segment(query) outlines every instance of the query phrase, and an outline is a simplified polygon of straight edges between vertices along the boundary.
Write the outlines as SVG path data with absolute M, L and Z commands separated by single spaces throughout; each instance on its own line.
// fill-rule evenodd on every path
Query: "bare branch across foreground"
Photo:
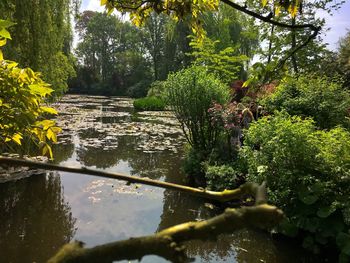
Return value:
M 157 255 L 166 259 L 172 262 L 180 263 L 192 261 L 186 256 L 183 242 L 191 240 L 215 240 L 220 234 L 227 233 L 231 233 L 237 230 L 245 228 L 260 228 L 264 229 L 276 226 L 283 218 L 283 212 L 275 207 L 265 204 L 252 207 L 244 207 L 236 209 L 229 208 L 222 214 L 207 220 L 198 222 L 189 222 L 174 226 L 152 235 L 124 240 L 105 244 L 90 248 L 83 248 L 82 243 L 78 242 L 67 244 L 61 248 L 59 252 L 47 262 L 50 263 L 93 263 L 97 262 L 102 263 L 109 263 L 119 260 L 136 260 L 148 255 Z
M 63 166 L 33 161 L 4 157 L 0 157 L 0 165 L 17 166 L 22 166 L 47 170 L 54 170 L 82 174 L 114 179 L 125 181 L 128 183 L 136 183 L 158 187 L 168 189 L 180 191 L 192 195 L 212 200 L 223 202 L 239 199 L 246 195 L 256 196 L 256 193 L 259 187 L 258 184 L 252 183 L 247 183 L 234 190 L 225 190 L 221 192 L 211 191 L 204 189 L 195 188 L 191 187 L 167 182 L 127 175 L 120 173 L 114 173 L 91 169 L 86 168 L 84 167 L 80 168 Z

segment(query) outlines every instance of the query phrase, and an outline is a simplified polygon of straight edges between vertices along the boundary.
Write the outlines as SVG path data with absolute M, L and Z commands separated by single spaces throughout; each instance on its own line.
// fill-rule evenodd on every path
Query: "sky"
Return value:
M 339 38 L 345 36 L 347 29 L 350 29 L 350 0 L 345 0 L 346 3 L 342 5 L 341 9 L 335 12 L 334 12 L 333 16 L 326 15 L 322 15 L 326 18 L 326 28 L 330 28 L 330 30 L 326 32 L 324 36 L 323 35 L 324 42 L 329 44 L 329 49 L 334 50 L 337 48 L 337 44 L 339 40 Z M 82 2 L 81 11 L 88 10 L 98 11 L 102 11 L 105 9 L 100 6 L 100 0 L 83 0 Z

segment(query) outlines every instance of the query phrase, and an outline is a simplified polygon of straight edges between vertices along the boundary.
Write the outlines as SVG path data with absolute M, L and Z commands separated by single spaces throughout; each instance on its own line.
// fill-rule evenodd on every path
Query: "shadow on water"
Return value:
M 0 184 L 0 209 L 1 213 L 0 218 L 0 262 L 44 262 L 64 244 L 71 241 L 75 233 L 74 225 L 76 220 L 72 215 L 70 206 L 64 199 L 63 189 L 61 185 L 60 177 L 56 174 L 51 173 L 48 175 L 40 175 L 14 182 Z

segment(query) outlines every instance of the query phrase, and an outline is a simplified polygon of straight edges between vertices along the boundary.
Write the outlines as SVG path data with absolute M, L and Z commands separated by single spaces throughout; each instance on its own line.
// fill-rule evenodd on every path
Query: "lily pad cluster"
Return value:
M 64 129 L 59 137 L 65 144 L 72 140 L 74 134 L 78 136 L 78 143 L 80 148 L 97 148 L 106 150 L 117 149 L 119 138 L 125 136 L 136 137 L 135 143 L 131 145 L 134 149 L 146 153 L 150 153 L 166 151 L 177 153 L 184 143 L 184 139 L 182 135 L 182 130 L 176 119 L 170 111 L 152 112 L 145 111 L 136 113 L 133 109 L 132 100 L 128 98 L 95 96 L 68 95 L 63 97 L 61 101 L 53 105 L 60 113 L 56 120 L 58 125 Z

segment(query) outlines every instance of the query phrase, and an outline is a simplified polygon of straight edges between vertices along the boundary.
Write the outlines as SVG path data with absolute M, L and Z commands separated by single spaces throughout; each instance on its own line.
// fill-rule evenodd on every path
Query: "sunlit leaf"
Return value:
M 6 39 L 0 39 L 0 47 L 6 45 L 7 41 Z
M 19 145 L 21 145 L 21 141 L 22 137 L 21 135 L 17 133 L 16 135 L 15 133 L 14 137 L 13 135 L 11 139 L 16 143 Z
M 268 4 L 268 0 L 262 0 L 262 6 L 264 7 Z
M 11 39 L 11 36 L 9 32 L 4 28 L 1 29 L 1 26 L 0 29 L 0 36 L 7 39 Z
M 288 9 L 289 12 L 293 18 L 296 17 L 298 9 L 298 6 L 296 5 L 290 5 Z
M 46 135 L 48 139 L 54 142 L 57 142 L 57 137 L 55 133 L 53 132 L 51 128 L 50 127 L 47 131 Z
M 58 113 L 54 108 L 43 106 L 39 107 L 45 112 L 50 114 L 57 115 Z
M 47 95 L 51 94 L 53 91 L 53 89 L 46 87 L 42 85 L 36 84 L 31 84 L 33 85 L 29 85 L 30 90 L 35 94 L 42 96 L 40 97 L 45 97 Z
M 281 8 L 278 4 L 275 8 L 275 15 L 278 16 L 279 16 L 279 15 L 281 11 Z

